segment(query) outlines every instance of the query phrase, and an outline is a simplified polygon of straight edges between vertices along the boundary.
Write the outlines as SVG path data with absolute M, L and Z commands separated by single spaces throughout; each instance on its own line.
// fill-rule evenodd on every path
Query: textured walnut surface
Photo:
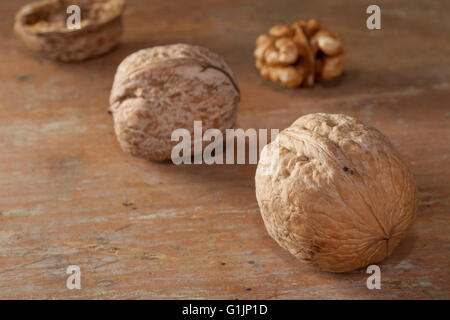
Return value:
M 106 53 L 118 44 L 122 31 L 121 15 L 124 9 L 124 0 L 80 0 L 73 2 L 66 0 L 42 0 L 28 4 L 21 8 L 16 15 L 14 28 L 16 32 L 30 49 L 37 52 L 45 57 L 66 62 L 80 61 Z M 68 6 L 73 4 L 79 5 L 81 12 L 80 29 L 67 29 L 66 22 L 68 15 L 66 11 Z
M 355 119 L 345 115 L 317 113 L 304 116 L 295 121 L 290 127 L 281 132 L 276 141 L 266 146 L 262 152 L 256 175 L 256 193 L 262 216 L 269 234 L 283 247 L 299 258 L 326 271 L 342 272 L 357 269 L 382 260 L 390 254 L 404 236 L 415 218 L 416 200 L 416 187 L 411 175 L 388 140 L 377 130 L 367 126 Z M 264 174 L 262 170 L 268 167 L 273 168 L 272 174 Z
M 254 56 L 256 60 L 256 66 L 260 72 L 261 76 L 266 79 L 280 84 L 289 88 L 301 86 L 309 87 L 313 86 L 316 81 L 325 80 L 329 80 L 338 76 L 342 73 L 346 59 L 346 54 L 344 51 L 342 38 L 339 33 L 329 31 L 315 19 L 305 21 L 298 21 L 290 26 L 285 24 L 279 24 L 274 26 L 269 30 L 269 34 L 263 34 L 258 37 L 256 41 L 256 47 L 254 51 Z
M 119 66 L 115 77 L 110 99 L 110 111 L 113 113 L 115 132 L 122 149 L 136 156 L 158 160 L 170 160 L 172 147 L 179 142 L 171 141 L 171 134 L 175 129 L 182 128 L 189 130 L 194 144 L 193 123 L 197 120 L 202 121 L 203 130 L 214 128 L 222 130 L 233 127 L 240 95 L 235 77 L 223 58 L 207 49 L 202 47 L 183 44 L 177 44 L 141 50 L 127 57 Z

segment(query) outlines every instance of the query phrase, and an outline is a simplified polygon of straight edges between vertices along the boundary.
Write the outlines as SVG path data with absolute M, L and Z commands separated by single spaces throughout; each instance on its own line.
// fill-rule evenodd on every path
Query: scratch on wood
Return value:
M 152 214 L 135 217 L 131 217 L 130 220 L 145 220 L 159 218 L 172 218 L 178 216 L 183 215 L 187 212 L 183 211 L 173 211 L 169 209 L 170 210 L 162 210 L 158 212 L 156 212 Z
M 128 224 L 115 230 L 115 232 L 118 232 L 128 228 L 131 226 L 132 226 L 132 224 Z
M 94 251 L 98 254 L 102 254 L 117 257 L 136 259 L 147 260 L 153 260 L 158 259 L 160 260 L 169 258 L 166 255 L 158 253 L 150 253 L 145 250 L 141 248 L 123 246 L 115 245 L 106 245 L 94 243 L 76 242 L 65 242 L 64 244 L 70 247 L 74 247 L 81 250 Z
M 43 207 L 39 206 L 34 209 L 22 209 L 24 208 L 15 209 L 4 212 L 3 211 L 3 216 L 34 216 L 38 215 L 42 213 L 42 208 Z

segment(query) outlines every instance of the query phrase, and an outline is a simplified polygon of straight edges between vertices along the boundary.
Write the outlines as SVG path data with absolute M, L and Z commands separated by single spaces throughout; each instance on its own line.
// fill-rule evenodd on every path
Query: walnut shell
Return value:
M 118 44 L 122 31 L 121 17 L 124 9 L 124 0 L 79 0 L 75 1 L 65 0 L 43 0 L 28 4 L 21 8 L 16 15 L 14 27 L 16 32 L 30 49 L 47 58 L 65 62 L 80 61 L 106 53 Z M 68 29 L 65 22 L 69 16 L 66 12 L 68 6 L 73 4 L 80 6 L 81 12 L 81 29 Z
M 268 232 L 281 246 L 297 257 L 325 271 L 344 272 L 364 267 L 372 263 L 379 262 L 389 255 L 402 239 L 414 221 L 417 202 L 417 192 L 413 177 L 387 138 L 377 130 L 367 126 L 355 119 L 346 115 L 317 113 L 300 117 L 289 127 L 281 132 L 275 141 L 264 147 L 256 173 L 256 195 L 263 219 Z
M 135 156 L 156 160 L 167 160 L 171 158 L 171 149 L 179 142 L 171 141 L 172 132 L 176 129 L 181 128 L 187 129 L 191 134 L 191 142 L 194 143 L 194 120 L 202 121 L 202 129 L 217 128 L 223 133 L 234 126 L 237 109 L 240 99 L 240 94 L 237 82 L 230 68 L 222 57 L 206 48 L 184 44 L 175 44 L 140 50 L 127 57 L 120 65 L 116 73 L 110 99 L 110 110 L 113 114 L 115 131 L 118 140 L 123 150 Z

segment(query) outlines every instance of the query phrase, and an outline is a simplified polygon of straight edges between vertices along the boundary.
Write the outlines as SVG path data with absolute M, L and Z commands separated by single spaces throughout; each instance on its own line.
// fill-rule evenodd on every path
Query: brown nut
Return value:
M 316 19 L 312 19 L 308 21 L 297 21 L 291 26 L 284 24 L 280 24 L 273 26 L 269 31 L 269 35 L 265 34 L 261 35 L 257 38 L 254 56 L 257 61 L 256 66 L 263 78 L 279 83 L 286 87 L 293 87 L 300 86 L 311 87 L 318 79 L 323 80 L 328 80 L 338 76 L 343 72 L 346 56 L 343 49 L 343 41 L 341 37 L 338 33 L 333 33 L 326 29 Z M 293 72 L 299 72 L 298 76 L 293 75 Z
M 205 48 L 184 44 L 176 44 L 140 50 L 125 58 L 119 66 L 116 73 L 110 99 L 110 110 L 113 116 L 116 136 L 123 150 L 135 156 L 156 160 L 170 160 L 172 148 L 179 142 L 170 140 L 174 129 L 185 128 L 194 136 L 194 120 L 202 121 L 203 131 L 213 127 L 225 133 L 226 129 L 233 127 L 240 98 L 240 94 L 236 80 L 231 70 L 222 57 Z M 192 145 L 195 139 L 191 139 Z
M 274 82 L 282 84 L 287 87 L 292 88 L 297 87 L 303 80 L 304 75 L 300 72 L 293 66 L 269 66 L 261 72 L 263 77 Z
M 262 217 L 269 234 L 281 246 L 300 259 L 325 271 L 344 272 L 364 267 L 382 260 L 389 255 L 404 237 L 414 221 L 417 203 L 417 192 L 413 177 L 387 138 L 377 130 L 367 126 L 350 116 L 320 113 L 307 115 L 300 118 L 289 127 L 281 132 L 274 142 L 265 146 L 262 152 L 255 176 L 256 194 Z
M 318 21 L 314 19 L 310 19 L 304 26 L 303 28 L 305 29 L 305 33 L 308 37 L 312 37 L 316 32 L 320 30 L 321 26 L 319 22 Z
M 343 49 L 343 43 L 341 38 L 339 34 L 334 34 L 327 30 L 321 30 L 314 35 L 311 40 L 312 44 L 317 44 L 318 49 L 320 49 L 325 55 L 332 56 L 342 53 Z
M 319 70 L 321 80 L 329 80 L 340 75 L 343 71 L 346 59 L 346 55 L 347 54 L 343 53 L 337 56 L 325 57 L 323 59 L 322 66 L 321 70 Z
M 297 64 L 297 69 L 304 74 L 305 74 L 305 78 L 303 84 L 306 87 L 313 87 L 315 80 L 315 71 L 314 67 L 315 61 L 315 57 L 314 53 L 311 48 L 308 38 L 305 33 L 304 28 L 294 24 L 293 28 L 294 30 L 294 35 L 293 39 L 297 44 L 299 48 L 299 55 L 303 58 Z
M 268 35 L 264 34 L 262 34 L 257 38 L 256 43 L 256 49 L 254 52 L 254 56 L 257 61 L 259 60 L 263 60 L 265 51 L 273 44 L 273 40 Z
M 287 25 L 283 24 L 280 24 L 273 26 L 269 31 L 270 36 L 277 38 L 280 37 L 287 37 L 292 35 L 292 31 L 290 27 Z
M 15 31 L 30 49 L 47 58 L 68 62 L 75 61 L 80 61 L 106 53 L 118 44 L 122 30 L 121 18 L 124 8 L 124 0 L 79 0 L 75 2 L 81 8 L 81 29 L 67 29 L 66 20 L 68 16 L 66 12 L 67 8 L 74 3 L 68 0 L 43 0 L 24 5 L 16 15 L 14 27 Z
M 279 38 L 274 41 L 273 45 L 267 48 L 266 49 L 263 57 L 266 62 L 271 65 L 281 64 L 285 65 L 294 63 L 298 57 L 298 50 L 297 46 L 295 42 L 289 38 Z

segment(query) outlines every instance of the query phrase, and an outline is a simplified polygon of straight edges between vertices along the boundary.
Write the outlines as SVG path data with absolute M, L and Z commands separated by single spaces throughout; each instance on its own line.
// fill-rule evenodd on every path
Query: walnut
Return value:
M 240 99 L 240 92 L 234 75 L 224 59 L 206 48 L 184 44 L 175 44 L 140 50 L 127 57 L 119 66 L 115 77 L 110 99 L 110 110 L 113 115 L 115 132 L 118 140 L 123 150 L 135 156 L 156 160 L 167 160 L 171 158 L 171 149 L 179 142 L 171 141 L 171 135 L 174 130 L 180 128 L 186 128 L 193 137 L 194 120 L 202 121 L 203 130 L 214 128 L 218 129 L 223 133 L 234 126 L 237 109 Z
M 279 24 L 272 27 L 269 31 L 269 35 L 265 34 L 260 35 L 257 39 L 254 54 L 256 61 L 256 66 L 263 78 L 280 84 L 286 87 L 291 88 L 300 86 L 311 87 L 318 80 L 329 80 L 338 76 L 343 72 L 344 66 L 346 59 L 346 55 L 343 49 L 343 40 L 339 34 L 331 32 L 323 27 L 318 21 L 312 19 L 308 21 L 299 21 L 290 26 L 283 24 Z
M 300 117 L 289 127 L 281 132 L 275 141 L 265 146 L 261 154 L 256 173 L 256 195 L 263 219 L 268 232 L 281 246 L 297 257 L 325 271 L 344 272 L 364 267 L 382 260 L 387 257 L 405 236 L 407 231 L 414 221 L 417 202 L 417 192 L 413 177 L 387 138 L 377 130 L 367 126 L 355 119 L 346 115 L 317 113 Z
M 16 15 L 14 27 L 16 32 L 30 49 L 45 57 L 65 62 L 80 61 L 106 53 L 118 44 L 122 30 L 121 18 L 124 8 L 124 0 L 79 0 L 75 3 L 81 8 L 81 29 L 67 29 L 66 22 L 68 15 L 66 11 L 68 6 L 72 5 L 74 1 L 66 0 L 43 0 L 24 5 Z

